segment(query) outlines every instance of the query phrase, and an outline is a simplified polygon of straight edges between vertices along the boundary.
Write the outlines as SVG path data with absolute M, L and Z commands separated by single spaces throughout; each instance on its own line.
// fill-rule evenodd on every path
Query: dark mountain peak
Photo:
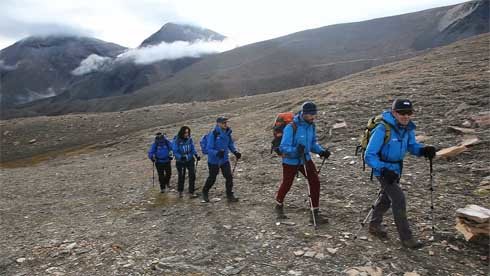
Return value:
M 43 48 L 59 47 L 64 48 L 68 47 L 91 48 L 97 48 L 103 46 L 111 49 L 116 52 L 120 52 L 127 48 L 117 44 L 108 42 L 98 39 L 91 37 L 82 36 L 74 35 L 64 35 L 54 35 L 32 36 L 25 38 L 2 50 L 2 52 L 12 48 L 34 48 L 38 49 Z
M 226 37 L 218 33 L 211 30 L 195 26 L 185 24 L 167 23 L 158 31 L 143 41 L 140 47 L 159 44 L 162 42 L 171 43 L 177 41 L 182 41 L 193 42 L 198 40 L 211 41 L 223 41 Z
M 0 81 L 2 85 L 0 90 L 1 106 L 4 108 L 60 94 L 74 78 L 70 72 L 79 66 L 82 61 L 92 54 L 105 57 L 114 57 L 123 52 L 126 48 L 119 45 L 92 38 L 73 35 L 50 35 L 46 36 L 33 36 L 25 38 L 0 51 Z

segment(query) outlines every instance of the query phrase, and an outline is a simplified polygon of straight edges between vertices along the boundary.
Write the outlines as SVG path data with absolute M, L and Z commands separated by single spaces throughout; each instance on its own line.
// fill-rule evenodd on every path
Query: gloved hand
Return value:
M 435 147 L 431 146 L 426 146 L 421 149 L 422 153 L 423 156 L 427 158 L 432 159 L 434 158 L 436 154 L 436 150 Z
M 174 159 L 173 155 L 169 155 L 169 160 L 173 160 Z
M 150 161 L 151 160 L 154 164 L 156 160 L 155 161 L 155 157 L 151 157 Z
M 241 158 L 241 156 L 242 156 L 240 152 L 237 151 L 233 153 L 237 159 L 237 160 Z
M 384 168 L 383 170 L 382 168 L 381 176 L 385 181 L 386 182 L 390 184 L 394 183 L 399 180 L 399 175 L 395 172 L 391 170 Z
M 196 160 L 199 161 L 201 160 L 201 157 L 199 155 L 195 155 Z
M 305 146 L 301 144 L 300 143 L 297 147 L 298 155 L 299 153 L 300 157 L 303 157 L 305 153 Z
M 319 156 L 324 158 L 327 159 L 328 159 L 328 158 L 331 154 L 329 150 L 327 149 L 325 149 L 325 150 L 319 153 Z
M 181 161 L 185 162 L 189 159 L 187 159 L 187 155 L 182 155 L 181 160 Z
M 217 154 L 217 157 L 222 159 L 223 157 L 224 159 L 224 150 L 220 150 Z

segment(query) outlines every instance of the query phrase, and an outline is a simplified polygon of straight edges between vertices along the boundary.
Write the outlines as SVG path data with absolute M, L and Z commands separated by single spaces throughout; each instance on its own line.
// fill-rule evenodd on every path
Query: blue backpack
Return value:
M 215 140 L 218 135 L 218 133 L 214 130 L 208 133 L 203 135 L 200 140 L 199 145 L 200 143 L 201 150 L 204 156 L 208 154 L 207 146 L 208 142 L 208 139 L 209 135 L 213 134 L 215 137 Z

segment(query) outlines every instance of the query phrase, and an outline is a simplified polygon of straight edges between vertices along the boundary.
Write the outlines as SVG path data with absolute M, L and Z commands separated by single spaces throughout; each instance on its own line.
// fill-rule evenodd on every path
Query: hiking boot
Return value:
M 189 198 L 192 199 L 196 198 L 199 196 L 195 193 L 189 193 Z
M 418 249 L 422 247 L 423 247 L 423 243 L 420 241 L 413 238 L 406 240 L 401 240 L 403 247 L 411 249 Z
M 183 198 L 183 192 L 178 192 L 178 196 L 179 198 Z
M 208 203 L 210 202 L 209 200 L 208 193 L 204 193 L 203 191 L 202 196 L 202 201 L 200 202 L 204 203 Z
M 388 237 L 387 232 L 384 226 L 380 224 L 369 223 L 368 232 L 376 237 L 384 239 Z
M 318 209 L 314 209 L 313 214 L 315 217 L 315 221 L 317 225 L 324 224 L 328 224 L 328 218 L 325 217 L 321 215 L 320 214 Z M 313 217 L 310 213 L 310 223 L 312 224 L 314 223 L 313 218 Z
M 279 219 L 285 219 L 289 218 L 285 215 L 283 205 L 277 204 L 276 204 L 275 208 L 275 212 L 277 216 L 276 218 Z
M 165 188 L 161 188 L 160 191 L 160 193 L 165 193 Z
M 235 195 L 229 195 L 231 196 L 227 196 L 228 203 L 229 202 L 238 202 L 239 200 L 239 198 L 234 196 Z

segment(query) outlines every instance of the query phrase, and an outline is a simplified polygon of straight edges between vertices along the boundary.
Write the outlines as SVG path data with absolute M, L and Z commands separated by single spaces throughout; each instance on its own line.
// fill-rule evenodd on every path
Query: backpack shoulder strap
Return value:
M 291 144 L 295 143 L 294 142 L 294 138 L 297 131 L 297 126 L 295 122 L 293 121 L 289 124 L 291 124 L 293 131 L 292 140 Z
M 290 124 L 292 125 L 293 131 L 293 137 L 295 135 L 297 130 L 297 126 L 293 120 Z
M 391 135 L 391 131 L 392 125 L 381 117 L 376 117 L 374 120 L 375 126 L 382 124 L 385 128 L 384 144 L 387 144 L 389 141 Z

